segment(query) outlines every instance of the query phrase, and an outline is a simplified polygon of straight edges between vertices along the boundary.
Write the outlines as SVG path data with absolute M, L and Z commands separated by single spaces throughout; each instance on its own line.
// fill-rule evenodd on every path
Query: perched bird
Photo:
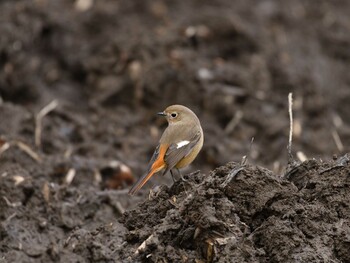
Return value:
M 199 120 L 195 113 L 185 106 L 179 105 L 173 105 L 166 108 L 163 112 L 159 112 L 158 115 L 164 116 L 168 122 L 168 126 L 165 130 L 153 155 L 148 166 L 147 172 L 136 182 L 130 190 L 128 194 L 132 195 L 142 188 L 147 181 L 156 173 L 163 170 L 163 175 L 170 171 L 173 176 L 172 170 L 182 168 L 188 166 L 197 156 L 203 145 L 204 137 L 202 128 Z

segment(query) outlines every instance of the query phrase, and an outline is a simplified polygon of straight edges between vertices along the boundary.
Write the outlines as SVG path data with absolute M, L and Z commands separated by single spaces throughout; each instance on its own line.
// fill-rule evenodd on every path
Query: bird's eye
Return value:
M 177 113 L 172 113 L 171 116 L 172 118 L 176 118 L 177 117 Z

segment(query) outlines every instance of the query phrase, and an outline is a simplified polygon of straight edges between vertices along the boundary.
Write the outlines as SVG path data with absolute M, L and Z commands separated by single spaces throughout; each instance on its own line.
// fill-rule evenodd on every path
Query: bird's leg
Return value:
M 174 184 L 176 181 L 174 177 L 173 170 L 171 169 L 170 171 Z
M 176 169 L 180 177 L 183 182 L 187 182 L 188 180 L 183 177 L 179 169 L 177 167 Z

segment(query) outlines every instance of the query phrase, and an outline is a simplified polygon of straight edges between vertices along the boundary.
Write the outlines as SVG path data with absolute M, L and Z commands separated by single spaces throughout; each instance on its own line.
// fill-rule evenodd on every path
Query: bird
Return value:
M 161 171 L 164 176 L 169 170 L 173 178 L 173 169 L 177 170 L 185 167 L 192 163 L 202 148 L 204 141 L 204 134 L 199 119 L 193 111 L 182 105 L 171 105 L 161 112 L 156 113 L 165 117 L 168 122 L 168 126 L 163 133 L 149 163 L 145 174 L 139 178 L 139 179 L 132 187 L 129 191 L 129 195 L 133 195 L 139 191 L 154 174 Z

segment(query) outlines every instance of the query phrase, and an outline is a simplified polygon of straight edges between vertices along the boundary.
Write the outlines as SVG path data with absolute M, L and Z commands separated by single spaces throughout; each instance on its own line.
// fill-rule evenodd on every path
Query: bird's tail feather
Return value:
M 129 194 L 132 195 L 133 195 L 142 188 L 145 183 L 149 180 L 156 171 L 154 170 L 152 170 L 142 176 L 133 186 L 129 191 Z

